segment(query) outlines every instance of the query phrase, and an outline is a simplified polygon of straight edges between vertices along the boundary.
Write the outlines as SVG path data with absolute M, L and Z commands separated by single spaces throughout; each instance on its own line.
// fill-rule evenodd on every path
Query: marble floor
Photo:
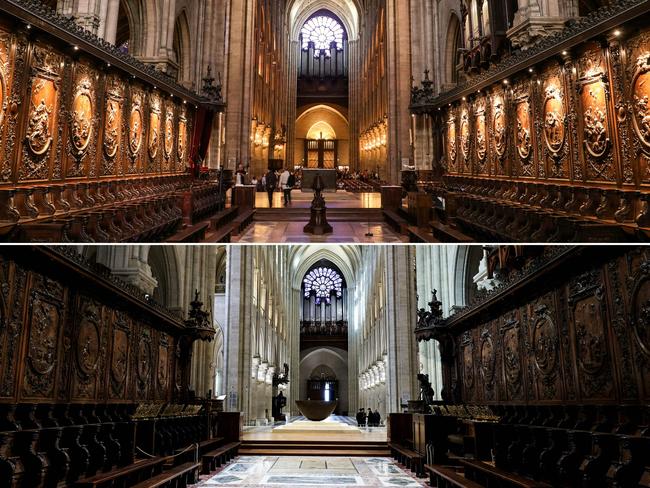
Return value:
M 351 193 L 344 191 L 340 191 L 335 193 L 324 193 L 328 208 L 354 208 L 377 209 L 381 208 L 381 193 Z M 292 201 L 291 208 L 310 208 L 314 197 L 313 192 L 304 193 L 300 191 L 296 190 L 292 192 Z M 259 191 L 256 195 L 256 208 L 261 209 L 269 209 L 268 194 Z M 274 193 L 273 204 L 273 208 L 283 208 L 283 193 L 278 191 Z
M 248 244 L 263 242 L 269 242 L 281 244 L 286 243 L 330 243 L 365 244 L 384 243 L 395 244 L 408 242 L 408 237 L 395 233 L 388 224 L 377 222 L 364 223 L 356 222 L 330 222 L 333 228 L 333 233 L 325 236 L 317 236 L 305 234 L 304 227 L 307 222 L 255 222 L 238 238 L 233 237 L 233 242 Z M 369 231 L 374 235 L 370 237 L 365 236 Z
M 250 426 L 244 427 L 243 440 L 248 441 L 320 441 L 318 440 L 349 442 L 350 443 L 361 441 L 366 442 L 387 442 L 387 431 L 386 427 L 357 428 L 356 422 L 352 417 L 333 416 L 328 419 L 331 423 L 338 422 L 348 426 L 354 427 L 354 431 L 338 431 L 333 429 L 328 431 L 324 431 L 316 429 L 301 429 L 295 430 L 289 429 L 285 430 L 281 429 L 282 426 L 291 425 L 305 421 L 304 417 L 292 417 L 288 423 L 282 422 L 277 422 L 272 425 L 264 426 Z
M 202 488 L 214 488 L 223 486 L 252 487 L 274 487 L 283 486 L 296 488 L 323 487 L 360 487 L 364 488 L 391 487 L 423 487 L 427 485 L 415 478 L 389 458 L 379 457 L 369 458 L 327 457 L 288 457 L 266 456 L 240 456 L 219 472 L 208 477 L 203 477 L 199 485 Z

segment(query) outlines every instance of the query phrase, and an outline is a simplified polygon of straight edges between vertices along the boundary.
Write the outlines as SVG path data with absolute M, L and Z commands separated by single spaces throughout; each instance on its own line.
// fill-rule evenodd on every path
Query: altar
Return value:
M 334 169 L 308 169 L 306 168 L 302 170 L 302 193 L 313 193 L 313 187 L 317 175 L 320 175 L 324 186 L 322 191 L 325 193 L 337 193 L 337 171 Z

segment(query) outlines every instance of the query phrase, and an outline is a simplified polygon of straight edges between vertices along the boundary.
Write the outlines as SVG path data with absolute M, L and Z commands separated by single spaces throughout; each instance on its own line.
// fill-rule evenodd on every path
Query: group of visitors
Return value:
M 269 168 L 268 172 L 260 178 L 253 177 L 251 184 L 256 186 L 257 192 L 267 192 L 269 201 L 269 207 L 273 209 L 273 197 L 276 190 L 279 190 L 283 192 L 284 200 L 284 206 L 288 206 L 292 204 L 291 193 L 296 187 L 296 173 L 290 171 L 286 168 L 279 172 Z
M 381 416 L 378 410 L 373 412 L 371 408 L 368 408 L 367 413 L 364 408 L 361 408 L 357 414 L 356 419 L 359 427 L 367 426 L 368 427 L 379 427 L 381 423 Z

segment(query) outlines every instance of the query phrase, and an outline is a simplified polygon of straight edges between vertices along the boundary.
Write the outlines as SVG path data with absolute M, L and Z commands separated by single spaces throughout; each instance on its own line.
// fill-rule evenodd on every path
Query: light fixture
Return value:
M 618 29 L 616 29 L 613 33 L 615 37 L 619 37 L 621 35 L 621 31 Z

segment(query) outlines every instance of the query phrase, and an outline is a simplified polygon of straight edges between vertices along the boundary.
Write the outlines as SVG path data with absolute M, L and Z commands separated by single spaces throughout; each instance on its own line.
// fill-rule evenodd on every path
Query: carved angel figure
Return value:
M 650 116 L 649 103 L 650 103 L 648 95 L 644 95 L 644 96 L 640 98 L 635 95 L 635 103 L 639 116 L 639 129 L 645 137 L 650 137 Z
M 78 111 L 74 112 L 73 117 L 72 132 L 73 142 L 77 148 L 81 148 L 86 145 L 90 135 L 90 127 L 91 129 L 90 121 L 86 117 L 86 115 L 82 109 Z
M 107 119 L 106 126 L 105 139 L 104 143 L 108 154 L 110 156 L 114 155 L 117 144 L 117 140 L 118 134 L 117 128 L 115 124 L 117 116 L 117 109 L 114 103 L 107 103 Z
M 560 114 L 555 111 L 550 111 L 546 113 L 545 127 L 546 133 L 549 143 L 556 149 L 561 143 L 562 134 L 561 125 Z
M 49 144 L 50 140 L 49 124 L 52 108 L 47 106 L 46 100 L 43 98 L 39 104 L 34 106 L 29 122 L 28 135 L 28 140 L 31 148 L 37 152 L 45 150 Z
M 140 135 L 139 133 L 140 125 L 138 120 L 135 120 L 132 127 L 131 132 L 131 139 L 130 143 L 132 151 L 134 152 L 138 150 L 139 146 L 139 139 Z
M 530 134 L 530 130 L 526 128 L 525 129 L 520 120 L 517 123 L 517 144 L 521 158 L 527 158 L 530 152 L 530 147 L 531 141 Z
M 594 152 L 601 153 L 605 151 L 607 142 L 605 124 L 605 115 L 602 110 L 594 110 L 590 107 L 585 113 L 584 119 L 585 131 L 585 137 Z

